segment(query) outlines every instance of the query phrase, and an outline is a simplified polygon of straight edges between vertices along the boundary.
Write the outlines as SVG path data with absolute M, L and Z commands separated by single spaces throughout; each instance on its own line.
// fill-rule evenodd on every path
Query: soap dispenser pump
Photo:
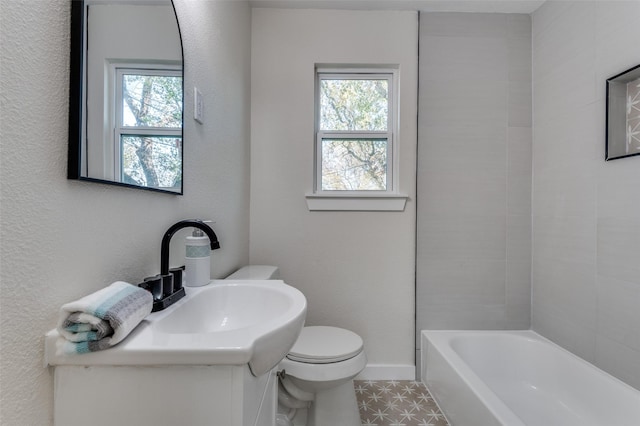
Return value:
M 211 251 L 209 237 L 201 230 L 195 227 L 191 236 L 186 236 L 185 271 L 185 286 L 190 287 L 196 287 L 203 286 L 209 283 L 211 274 L 210 265 Z

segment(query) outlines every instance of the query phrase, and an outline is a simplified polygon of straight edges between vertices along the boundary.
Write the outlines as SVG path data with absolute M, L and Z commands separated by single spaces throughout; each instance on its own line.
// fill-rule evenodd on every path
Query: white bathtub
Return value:
M 487 426 L 494 425 L 519 426 L 640 426 L 640 392 L 532 331 L 422 331 L 422 378 L 452 426 Z

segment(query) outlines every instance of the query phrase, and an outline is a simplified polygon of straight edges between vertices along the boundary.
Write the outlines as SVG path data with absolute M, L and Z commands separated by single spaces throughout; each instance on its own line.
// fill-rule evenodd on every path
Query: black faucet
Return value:
M 212 228 L 201 220 L 195 219 L 190 220 L 183 220 L 176 223 L 169 228 L 164 234 L 161 245 L 161 275 L 165 276 L 169 274 L 169 256 L 170 240 L 175 232 L 181 229 L 189 227 L 196 227 L 203 231 L 209 237 L 211 250 L 220 249 L 220 244 L 216 235 Z
M 184 288 L 182 286 L 182 270 L 185 267 L 169 269 L 169 263 L 170 241 L 175 232 L 183 228 L 192 227 L 198 228 L 207 234 L 210 241 L 211 251 L 220 248 L 220 244 L 216 235 L 212 228 L 202 221 L 197 219 L 191 220 L 183 220 L 172 225 L 164 234 L 161 245 L 161 274 L 151 277 L 147 277 L 139 286 L 149 291 L 153 294 L 154 300 L 152 312 L 154 312 L 165 309 L 186 295 Z

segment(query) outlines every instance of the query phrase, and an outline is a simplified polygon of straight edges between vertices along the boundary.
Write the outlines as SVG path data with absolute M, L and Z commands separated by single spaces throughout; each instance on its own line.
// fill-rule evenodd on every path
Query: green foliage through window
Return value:
M 349 131 L 387 131 L 388 109 L 389 105 L 388 98 L 388 80 L 343 79 L 322 79 L 320 86 L 321 117 L 320 124 L 320 130 Z

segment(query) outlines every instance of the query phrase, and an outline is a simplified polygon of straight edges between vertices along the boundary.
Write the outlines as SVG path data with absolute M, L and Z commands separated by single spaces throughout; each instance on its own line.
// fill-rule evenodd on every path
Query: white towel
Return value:
M 151 293 L 146 290 L 118 280 L 109 286 L 76 301 L 65 304 L 61 307 L 59 320 L 57 329 L 62 337 L 58 343 L 58 352 L 67 354 L 86 353 L 106 349 L 122 341 L 152 310 L 153 300 Z

